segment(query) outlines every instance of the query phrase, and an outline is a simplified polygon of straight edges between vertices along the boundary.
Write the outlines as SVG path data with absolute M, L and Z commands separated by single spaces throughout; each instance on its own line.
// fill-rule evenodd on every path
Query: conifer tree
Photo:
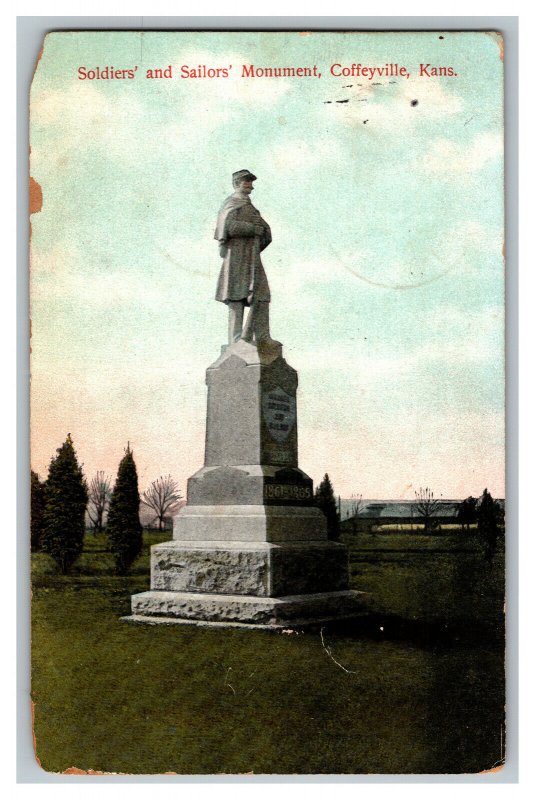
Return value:
M 111 499 L 108 514 L 106 532 L 109 538 L 110 548 L 114 557 L 117 573 L 124 576 L 141 551 L 142 545 L 142 528 L 139 517 L 140 494 L 139 496 L 137 471 L 132 452 L 128 444 L 125 454 L 119 465 L 117 477 Z
M 30 524 L 30 530 L 31 552 L 38 552 L 41 548 L 41 544 L 43 524 L 43 517 L 45 505 L 45 482 L 40 481 L 38 474 L 32 470 L 31 475 L 30 493 L 31 497 Z
M 57 456 L 51 460 L 48 478 L 45 485 L 45 502 L 41 543 L 42 549 L 54 559 L 63 574 L 67 573 L 82 552 L 85 529 L 85 514 L 88 498 L 87 487 L 81 468 L 78 463 L 71 436 L 69 433 L 65 442 L 57 451 Z
M 498 525 L 498 515 L 499 507 L 497 502 L 493 499 L 491 494 L 485 488 L 483 494 L 479 500 L 478 509 L 478 532 L 481 538 L 484 549 L 485 559 L 490 562 L 493 558 L 497 547 Z
M 328 474 L 325 474 L 323 479 L 315 491 L 315 503 L 323 512 L 327 519 L 327 527 L 329 539 L 338 539 L 340 534 L 340 517 L 337 508 L 333 487 Z

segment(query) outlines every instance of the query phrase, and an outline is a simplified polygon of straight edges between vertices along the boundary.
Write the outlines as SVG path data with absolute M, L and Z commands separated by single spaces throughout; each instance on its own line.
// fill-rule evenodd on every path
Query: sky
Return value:
M 232 191 L 231 173 L 244 167 L 258 176 L 251 200 L 271 226 L 273 241 L 262 257 L 271 290 L 272 335 L 283 343 L 283 356 L 299 373 L 297 404 L 300 467 L 317 483 L 328 471 L 337 494 L 410 500 L 420 487 L 430 487 L 437 497 L 460 498 L 489 489 L 494 496 L 504 497 L 503 61 L 498 36 L 484 33 L 263 33 L 68 32 L 49 34 L 33 78 L 30 107 L 31 174 L 42 190 L 42 208 L 31 218 L 31 465 L 44 479 L 51 459 L 69 431 L 88 479 L 99 469 L 114 477 L 128 441 L 132 445 L 142 490 L 160 475 L 173 474 L 185 495 L 187 478 L 203 465 L 206 403 L 205 369 L 216 360 L 227 335 L 227 309 L 213 299 L 221 261 L 213 234 L 219 206 Z M 333 64 L 405 65 L 411 77 L 333 77 L 329 67 Z M 241 78 L 241 67 L 316 66 L 322 77 Z M 136 69 L 134 80 L 79 80 L 78 67 L 94 68 Z M 229 78 L 181 78 L 181 65 L 229 68 Z M 420 63 L 454 67 L 451 77 L 418 76 Z M 172 79 L 146 79 L 146 70 L 172 66 Z

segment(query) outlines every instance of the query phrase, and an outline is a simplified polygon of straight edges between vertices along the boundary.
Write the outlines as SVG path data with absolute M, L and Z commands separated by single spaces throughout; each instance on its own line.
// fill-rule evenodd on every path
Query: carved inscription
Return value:
M 295 424 L 296 418 L 296 400 L 279 387 L 263 393 L 262 402 L 263 413 L 265 421 L 271 436 L 276 442 L 281 443 L 285 442 L 288 438 Z
M 310 487 L 299 485 L 271 484 L 266 484 L 264 487 L 264 500 L 304 500 L 309 499 L 313 496 Z

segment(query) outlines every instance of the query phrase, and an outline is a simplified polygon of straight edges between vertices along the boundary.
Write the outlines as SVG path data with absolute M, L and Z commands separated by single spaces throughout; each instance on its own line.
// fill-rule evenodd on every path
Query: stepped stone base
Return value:
M 245 543 L 254 541 L 263 542 L 297 542 L 327 540 L 326 518 L 318 508 L 310 507 L 247 505 L 191 505 L 187 503 L 174 519 L 174 528 L 173 539 L 179 541 L 225 541 L 230 542 L 241 541 Z
M 178 624 L 191 623 L 276 629 L 298 627 L 354 617 L 363 610 L 365 597 L 363 592 L 346 590 L 342 591 L 280 597 L 258 597 L 246 595 L 205 594 L 190 592 L 149 591 L 132 596 L 132 615 L 126 619 L 132 622 Z
M 333 542 L 288 543 L 209 541 L 203 542 L 174 540 L 151 547 L 151 589 L 159 591 L 188 592 L 233 595 L 254 595 L 258 597 L 270 597 L 311 593 L 323 593 L 348 589 L 348 552 L 346 546 Z
M 297 415 L 297 372 L 284 361 L 281 345 L 265 346 L 240 341 L 227 347 L 205 373 L 208 390 L 205 459 L 203 467 L 188 480 L 187 504 L 174 519 L 173 540 L 151 548 L 151 591 L 132 596 L 132 616 L 127 618 L 135 622 L 242 626 L 270 628 L 298 627 L 331 620 L 351 618 L 362 611 L 365 594 L 349 590 L 348 550 L 344 545 L 328 540 L 326 517 L 314 504 L 312 479 L 298 468 Z

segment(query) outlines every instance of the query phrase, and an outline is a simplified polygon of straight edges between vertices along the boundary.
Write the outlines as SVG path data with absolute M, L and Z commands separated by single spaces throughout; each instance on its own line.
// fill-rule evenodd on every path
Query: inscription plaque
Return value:
M 263 393 L 262 402 L 262 407 L 264 419 L 271 436 L 278 443 L 282 443 L 287 440 L 295 424 L 296 418 L 296 400 L 279 387 Z

